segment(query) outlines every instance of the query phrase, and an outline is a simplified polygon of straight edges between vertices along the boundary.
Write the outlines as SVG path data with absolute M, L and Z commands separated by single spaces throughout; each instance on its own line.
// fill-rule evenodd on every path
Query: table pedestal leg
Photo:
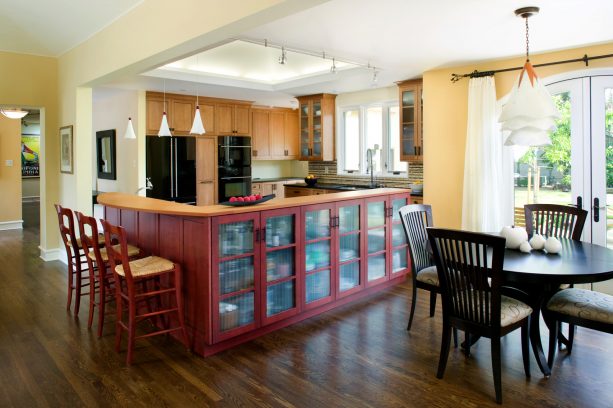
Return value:
M 540 369 L 544 376 L 547 378 L 551 375 L 551 370 L 547 362 L 543 349 L 540 332 L 540 322 L 541 302 L 540 298 L 537 304 L 532 305 L 533 311 L 530 324 L 530 338 L 531 344 L 535 358 Z

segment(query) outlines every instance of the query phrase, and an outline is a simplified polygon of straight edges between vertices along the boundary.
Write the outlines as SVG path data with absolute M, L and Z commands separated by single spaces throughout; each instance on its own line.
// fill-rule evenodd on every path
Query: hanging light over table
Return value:
M 196 105 L 195 114 L 191 130 L 190 131 L 191 134 L 196 134 L 201 135 L 206 133 L 202 120 L 199 108 L 199 102 L 198 87 L 196 90 L 197 100 Z M 198 67 L 198 56 L 196 56 L 196 64 Z
M 172 136 L 168 123 L 166 111 L 165 92 L 165 80 L 164 83 L 164 96 L 163 103 L 164 109 L 160 127 L 158 134 L 159 137 L 167 137 Z
M 529 58 L 529 33 L 528 18 L 538 13 L 539 7 L 525 7 L 514 11 L 516 15 L 525 19 L 526 33 L 526 61 L 507 103 L 503 106 L 499 120 L 502 124 L 502 131 L 511 131 L 504 145 L 538 146 L 551 144 L 549 133 L 556 129 L 555 121 L 560 115 L 549 93 L 539 80 Z
M 129 118 L 126 130 L 124 137 L 126 139 L 136 139 L 136 136 L 131 118 L 130 116 Z

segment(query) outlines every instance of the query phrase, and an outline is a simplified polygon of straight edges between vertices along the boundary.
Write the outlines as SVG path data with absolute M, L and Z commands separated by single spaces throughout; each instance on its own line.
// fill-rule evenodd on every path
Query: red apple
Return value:
M 256 200 L 259 200 L 263 197 L 259 194 L 256 194 L 255 196 Z
M 252 194 L 253 195 L 248 196 L 250 197 L 250 201 L 254 201 L 256 200 L 256 196 Z
M 236 202 L 237 200 L 237 198 L 233 196 L 234 197 L 230 197 L 229 202 Z
M 244 202 L 246 200 L 242 197 L 237 197 L 236 201 L 240 202 Z

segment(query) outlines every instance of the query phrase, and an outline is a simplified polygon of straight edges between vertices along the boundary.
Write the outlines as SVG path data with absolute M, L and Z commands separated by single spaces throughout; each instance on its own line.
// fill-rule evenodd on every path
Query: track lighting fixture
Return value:
M 287 57 L 286 52 L 284 46 L 282 46 L 281 49 L 281 54 L 278 60 L 278 63 L 282 65 L 285 65 L 287 62 Z

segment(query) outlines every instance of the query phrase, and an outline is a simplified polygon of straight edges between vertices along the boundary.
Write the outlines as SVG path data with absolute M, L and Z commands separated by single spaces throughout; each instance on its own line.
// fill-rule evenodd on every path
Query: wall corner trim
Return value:
M 41 247 L 39 247 L 40 253 L 40 258 L 44 261 L 46 262 L 59 260 L 63 262 L 63 263 L 67 263 L 66 256 L 62 257 L 62 252 L 60 248 L 50 249 L 45 249 Z

